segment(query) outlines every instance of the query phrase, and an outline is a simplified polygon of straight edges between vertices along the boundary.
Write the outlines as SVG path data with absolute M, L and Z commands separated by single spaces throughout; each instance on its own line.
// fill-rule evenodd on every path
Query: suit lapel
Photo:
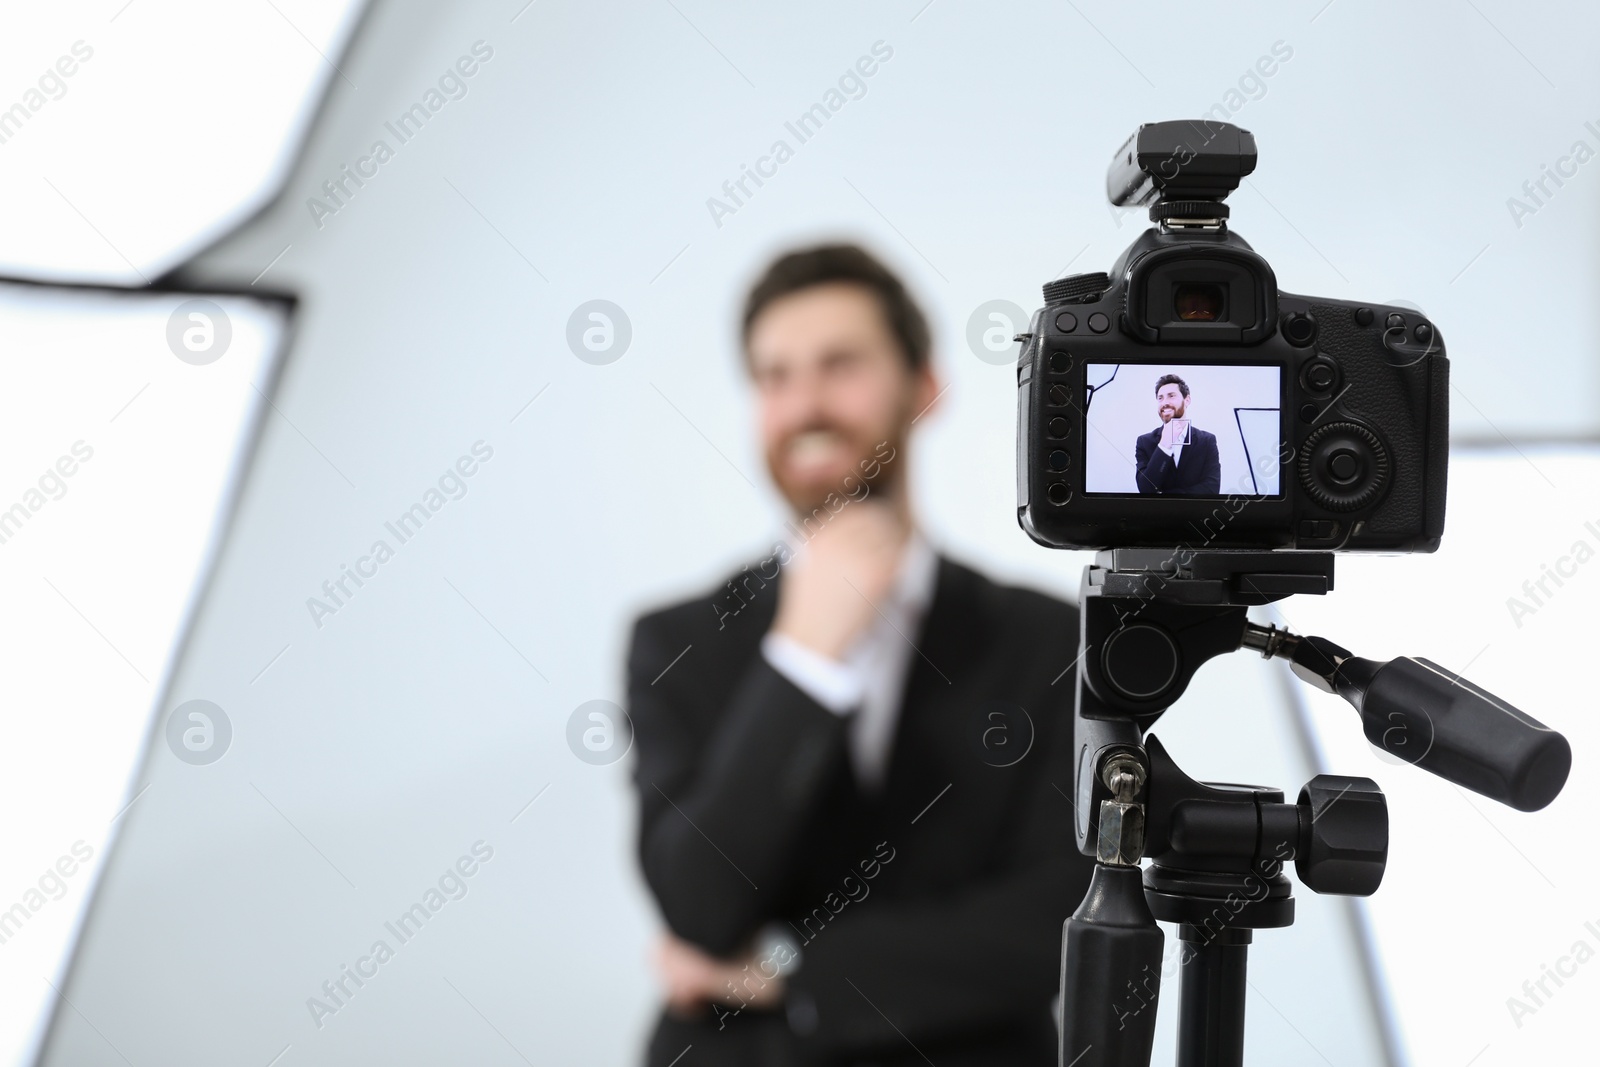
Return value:
M 885 790 L 875 798 L 857 792 L 852 774 L 845 786 L 863 806 L 862 815 L 875 822 L 881 819 L 884 833 L 904 832 L 913 819 L 936 826 L 930 803 L 958 800 L 963 824 L 1004 799 L 996 789 L 1004 784 L 974 746 L 981 732 L 983 707 L 1001 683 L 984 670 L 994 629 L 989 620 L 984 577 L 940 554 L 932 598 L 915 633 L 907 635 L 913 646 L 894 731 Z M 759 644 L 774 618 L 781 575 L 760 587 L 750 567 L 729 584 L 754 592 L 736 618 L 729 618 L 729 628 L 738 630 L 738 662 L 760 656 Z
M 933 598 L 914 639 L 915 646 L 897 720 L 886 794 L 891 820 L 915 818 L 969 764 L 979 764 L 978 754 L 966 751 L 968 724 L 964 712 L 973 706 L 975 692 L 982 687 L 979 675 L 991 629 L 983 620 L 980 576 L 940 555 Z

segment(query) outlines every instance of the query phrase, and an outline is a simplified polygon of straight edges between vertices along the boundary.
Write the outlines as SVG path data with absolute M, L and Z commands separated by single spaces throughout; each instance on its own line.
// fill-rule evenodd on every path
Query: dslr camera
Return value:
M 1270 264 L 1229 228 L 1226 198 L 1257 165 L 1253 134 L 1228 123 L 1194 120 L 1145 124 L 1119 149 L 1108 170 L 1107 193 L 1114 206 L 1148 206 L 1152 225 L 1103 273 L 1078 274 L 1044 284 L 1044 307 L 1033 316 L 1018 362 L 1018 516 L 1031 538 L 1050 547 L 1432 551 L 1439 545 L 1445 516 L 1448 433 L 1448 362 L 1438 328 L 1415 309 L 1282 293 Z

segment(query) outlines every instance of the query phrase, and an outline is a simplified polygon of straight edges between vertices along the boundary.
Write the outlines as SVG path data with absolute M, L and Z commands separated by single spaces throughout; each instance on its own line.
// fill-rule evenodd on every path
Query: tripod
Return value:
M 1371 779 L 1319 774 L 1303 787 L 1293 805 L 1270 787 L 1199 782 L 1181 770 L 1149 728 L 1186 688 L 1195 671 L 1211 657 L 1244 648 L 1288 659 L 1299 678 L 1344 697 L 1360 712 L 1367 740 L 1403 760 L 1521 811 L 1539 810 L 1558 795 L 1570 770 L 1571 752 L 1565 737 L 1428 660 L 1403 657 L 1383 663 L 1359 658 L 1330 641 L 1251 623 L 1245 610 L 1298 593 L 1322 595 L 1333 589 L 1333 553 L 1119 549 L 1101 552 L 1084 573 L 1075 718 L 1077 842 L 1096 862 L 1089 890 L 1064 930 L 1061 1067 L 1149 1067 L 1165 939 L 1157 920 L 1179 924 L 1181 990 L 1177 1062 L 1180 1067 L 1241 1067 L 1243 1060 L 1247 952 L 1254 930 L 1289 926 L 1295 903 L 1282 867 L 1292 859 L 1301 883 L 1317 893 L 1371 895 L 1381 883 L 1387 858 L 1388 824 L 1384 795 Z

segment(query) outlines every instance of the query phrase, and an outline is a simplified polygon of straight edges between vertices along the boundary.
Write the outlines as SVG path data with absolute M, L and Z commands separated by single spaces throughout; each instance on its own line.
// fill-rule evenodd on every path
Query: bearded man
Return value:
M 830 245 L 784 254 L 755 283 L 745 304 L 742 337 L 768 473 L 793 513 L 773 551 L 706 594 L 642 617 L 633 628 L 627 671 L 636 753 L 640 864 L 667 927 L 653 958 L 667 1001 L 646 1053 L 650 1066 L 859 1064 L 1055 1065 L 1058 1027 L 1053 1017 L 1063 923 L 1083 897 L 1093 864 L 1073 846 L 1071 719 L 1077 610 L 1038 592 L 999 585 L 935 549 L 917 520 L 909 489 L 913 430 L 941 398 L 927 320 L 898 277 L 858 246 Z

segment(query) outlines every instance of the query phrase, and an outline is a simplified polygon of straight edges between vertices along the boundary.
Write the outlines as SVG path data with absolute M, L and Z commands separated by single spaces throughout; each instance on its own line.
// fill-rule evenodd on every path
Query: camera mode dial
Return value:
M 1043 287 L 1043 295 L 1047 306 L 1065 303 L 1083 302 L 1096 299 L 1112 286 L 1109 275 L 1104 272 L 1094 272 L 1068 276 L 1045 283 Z

